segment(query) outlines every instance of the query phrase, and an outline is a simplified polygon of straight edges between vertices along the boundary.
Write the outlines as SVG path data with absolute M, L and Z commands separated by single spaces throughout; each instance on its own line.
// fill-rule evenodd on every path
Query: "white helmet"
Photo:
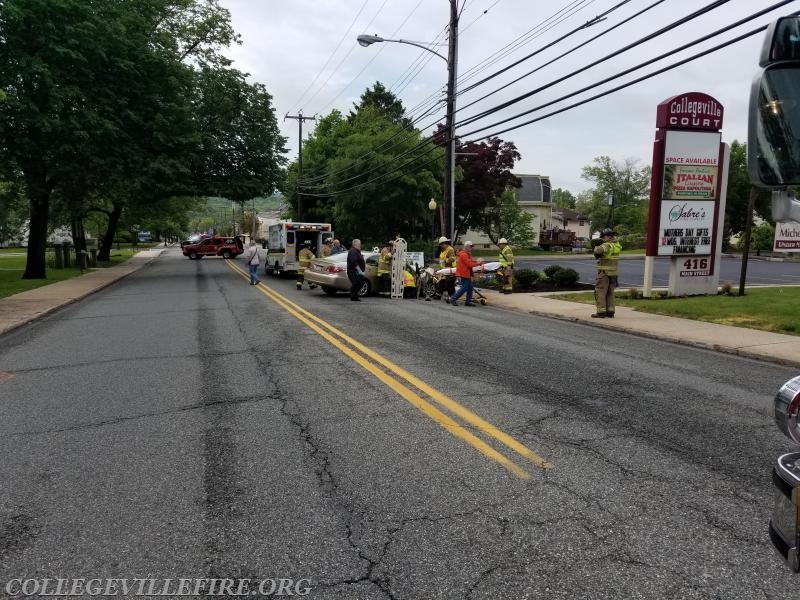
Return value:
M 500 238 L 497 243 L 500 244 L 508 244 L 508 242 L 506 238 Z
M 474 247 L 474 246 L 473 242 L 469 241 L 465 241 L 463 244 L 464 247 Z
M 445 243 L 450 241 L 450 239 L 445 236 L 441 236 L 438 240 L 437 244 Z

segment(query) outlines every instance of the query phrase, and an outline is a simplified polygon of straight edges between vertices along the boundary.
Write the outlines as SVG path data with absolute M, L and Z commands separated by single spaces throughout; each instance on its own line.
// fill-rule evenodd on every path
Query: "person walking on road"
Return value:
M 498 239 L 500 271 L 502 280 L 502 294 L 511 294 L 513 290 L 513 278 L 514 256 L 513 252 L 506 238 Z
M 250 278 L 250 285 L 256 285 L 261 282 L 257 277 L 257 272 L 260 261 L 258 247 L 255 241 L 251 241 L 248 248 L 244 253 L 243 257 L 248 266 Z
M 472 301 L 473 294 L 472 275 L 473 267 L 483 264 L 483 259 L 479 262 L 472 259 L 471 252 L 474 245 L 471 241 L 465 241 L 462 249 L 458 255 L 456 267 L 456 276 L 460 278 L 461 286 L 459 290 L 451 298 L 449 303 L 453 306 L 457 306 L 457 301 L 465 292 L 467 296 L 464 306 L 476 306 Z
M 616 241 L 616 234 L 612 229 L 606 228 L 601 233 L 602 243 L 594 248 L 594 254 L 598 261 L 598 270 L 595 287 L 596 312 L 590 316 L 596 318 L 613 318 L 615 313 L 614 293 L 618 283 L 618 267 L 621 244 Z
M 359 295 L 359 291 L 362 285 L 364 274 L 366 267 L 364 259 L 361 252 L 361 239 L 354 239 L 351 244 L 351 248 L 348 252 L 347 261 L 347 274 L 351 283 L 350 296 L 350 301 L 360 301 Z

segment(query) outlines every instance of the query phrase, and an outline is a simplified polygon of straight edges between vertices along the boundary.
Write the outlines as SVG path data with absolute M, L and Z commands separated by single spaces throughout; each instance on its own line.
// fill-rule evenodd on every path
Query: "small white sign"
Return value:
M 662 210 L 660 218 L 658 245 L 658 254 L 670 256 L 681 255 L 712 255 L 712 238 L 715 203 L 711 201 L 673 201 L 670 203 L 662 201 Z
M 787 221 L 785 222 L 776 222 L 773 251 L 780 252 L 800 252 L 800 223 L 793 221 Z
M 425 267 L 424 256 L 424 252 L 408 252 L 408 250 L 405 254 L 405 261 L 413 266 L 416 264 L 421 268 Z

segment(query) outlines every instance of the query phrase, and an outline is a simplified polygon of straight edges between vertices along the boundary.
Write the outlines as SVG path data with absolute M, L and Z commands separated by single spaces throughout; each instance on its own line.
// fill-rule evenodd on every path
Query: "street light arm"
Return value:
M 357 37 L 357 40 L 360 45 L 365 47 L 374 43 L 385 42 L 390 42 L 406 44 L 415 46 L 432 53 L 444 60 L 446 63 L 449 60 L 443 55 L 420 43 L 408 40 L 398 39 L 389 39 L 374 35 L 370 35 L 362 34 Z

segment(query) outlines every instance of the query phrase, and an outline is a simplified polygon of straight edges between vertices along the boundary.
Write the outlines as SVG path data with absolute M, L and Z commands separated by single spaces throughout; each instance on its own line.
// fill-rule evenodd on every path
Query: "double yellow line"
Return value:
M 258 284 L 258 290 L 321 336 L 401 396 L 455 436 L 465 441 L 487 457 L 495 461 L 520 478 L 525 479 L 530 478 L 530 473 L 480 438 L 450 416 L 419 395 L 420 392 L 467 424 L 500 443 L 537 467 L 544 469 L 552 468 L 552 464 L 532 451 L 520 442 L 410 373 L 323 320 L 263 284 Z M 244 279 L 249 279 L 249 275 L 228 261 L 224 262 Z M 401 380 L 414 387 L 418 392 L 412 389 Z

